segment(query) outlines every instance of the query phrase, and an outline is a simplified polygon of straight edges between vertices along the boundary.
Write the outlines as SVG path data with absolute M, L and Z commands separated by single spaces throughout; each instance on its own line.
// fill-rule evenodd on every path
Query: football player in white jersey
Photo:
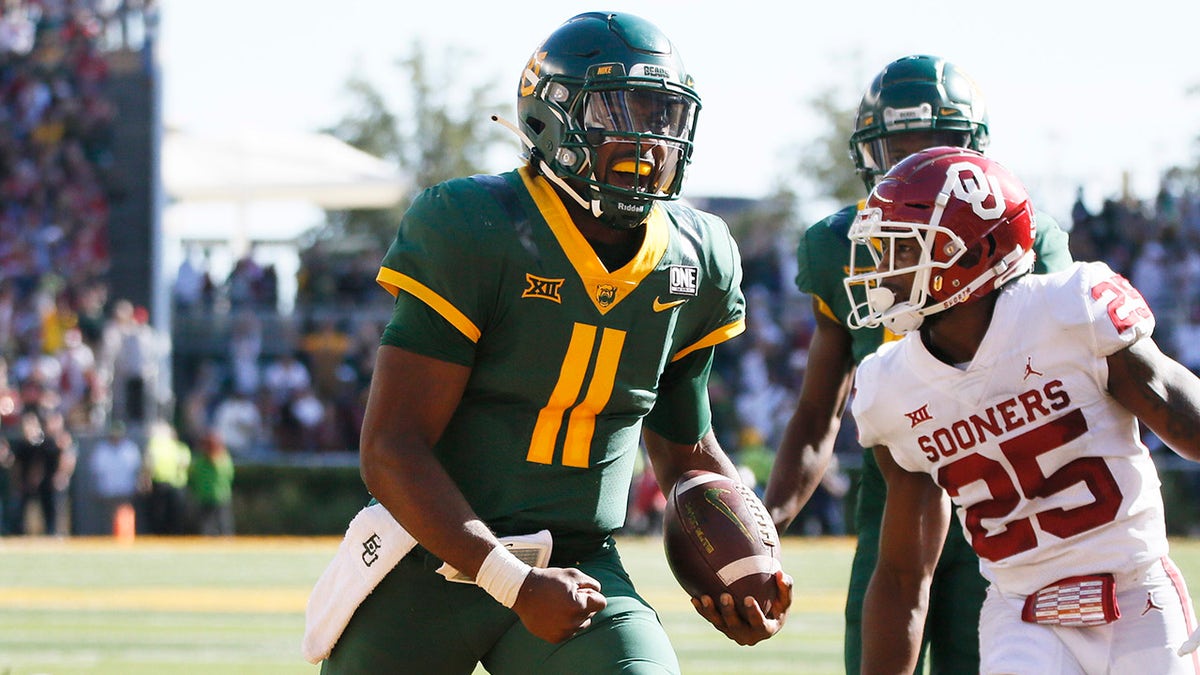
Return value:
M 895 166 L 875 188 L 850 230 L 852 240 L 870 245 L 874 261 L 850 261 L 851 276 L 845 282 L 853 306 L 850 325 L 883 326 L 907 334 L 864 360 L 858 369 L 853 410 L 863 447 L 872 447 L 888 485 L 879 561 L 867 592 L 864 615 L 864 673 L 911 673 L 917 658 L 930 582 L 954 504 L 963 532 L 977 552 L 990 587 L 980 618 L 981 673 L 1200 673 L 1200 656 L 1181 648 L 1195 628 L 1195 617 L 1184 581 L 1169 557 L 1158 474 L 1140 437 L 1139 420 L 1179 455 L 1200 462 L 1200 379 L 1159 350 L 1151 337 L 1155 319 L 1140 293 L 1103 263 L 1079 263 L 1054 274 L 1030 275 L 1034 229 L 1028 197 L 1020 183 L 1000 165 L 971 150 L 942 147 L 919 152 Z

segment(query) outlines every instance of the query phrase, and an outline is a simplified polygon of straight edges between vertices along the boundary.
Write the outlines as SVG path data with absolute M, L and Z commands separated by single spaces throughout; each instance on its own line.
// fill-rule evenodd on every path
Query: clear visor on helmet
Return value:
M 693 100 L 678 94 L 661 90 L 633 89 L 629 90 L 603 90 L 587 92 L 583 105 L 582 122 L 584 130 L 636 134 L 645 134 L 679 140 L 690 140 L 693 128 L 697 106 Z
M 864 167 L 880 174 L 884 174 L 909 155 L 935 146 L 967 147 L 970 141 L 970 135 L 964 131 L 954 131 L 923 129 L 899 132 L 857 144 L 863 159 Z
M 688 156 L 698 105 L 696 99 L 663 89 L 626 88 L 585 91 L 579 116 L 583 132 L 582 139 L 593 162 L 591 170 L 597 185 L 618 194 L 634 197 L 670 198 L 679 192 L 681 172 Z

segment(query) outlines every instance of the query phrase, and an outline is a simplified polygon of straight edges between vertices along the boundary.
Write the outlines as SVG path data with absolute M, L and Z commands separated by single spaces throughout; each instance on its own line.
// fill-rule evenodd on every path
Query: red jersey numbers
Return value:
M 1011 470 L 999 461 L 979 454 L 968 455 L 939 469 L 935 479 L 955 498 L 965 486 L 980 480 L 986 485 L 990 496 L 965 506 L 965 524 L 976 552 L 986 560 L 997 561 L 1037 547 L 1037 530 L 1065 539 L 1113 521 L 1123 500 L 1120 487 L 1102 457 L 1078 457 L 1047 475 L 1042 469 L 1038 458 L 1086 434 L 1087 424 L 1081 410 L 1077 409 L 1028 431 L 999 443 L 999 447 Z M 1013 519 L 1006 518 L 1025 500 L 1043 499 L 1054 504 L 1054 497 L 1081 484 L 1093 497 L 1092 502 L 1070 508 L 1046 508 L 1027 518 Z M 983 520 L 1002 523 L 1002 529 L 985 527 Z
M 1093 286 L 1091 293 L 1093 299 L 1107 303 L 1107 314 L 1120 335 L 1141 321 L 1152 318 L 1151 310 L 1141 294 L 1121 275 L 1114 276 Z

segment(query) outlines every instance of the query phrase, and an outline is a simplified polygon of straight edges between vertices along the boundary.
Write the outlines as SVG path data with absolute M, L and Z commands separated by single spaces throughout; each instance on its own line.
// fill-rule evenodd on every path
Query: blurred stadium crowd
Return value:
M 41 504 L 43 532 L 53 533 L 83 444 L 124 428 L 144 446 L 156 432 L 177 440 L 198 456 L 200 446 L 222 441 L 236 462 L 309 453 L 355 453 L 377 339 L 390 311 L 389 296 L 373 283 L 382 248 L 337 255 L 317 245 L 302 254 L 294 308 L 281 313 L 277 272 L 250 249 L 224 278 L 214 278 L 201 251 L 187 256 L 173 283 L 173 333 L 167 336 L 151 326 L 146 310 L 111 294 L 107 284 L 110 183 L 107 179 L 115 108 L 105 97 L 104 43 L 123 30 L 120 13 L 127 3 L 96 0 L 0 1 L 0 426 L 6 442 L 0 445 L 0 532 L 21 533 L 28 504 Z M 749 332 L 720 349 L 711 385 L 716 427 L 723 443 L 761 488 L 797 395 L 813 325 L 809 302 L 793 286 L 795 234 L 743 243 Z M 1113 195 L 1093 214 L 1080 193 L 1071 214 L 1053 214 L 1070 231 L 1075 258 L 1104 260 L 1131 279 L 1155 310 L 1159 345 L 1194 370 L 1200 371 L 1200 193 L 1181 174 L 1167 173 L 1156 196 Z M 847 491 L 844 476 L 832 471 L 825 495 L 829 505 L 814 504 L 810 531 L 838 533 L 837 500 Z M 860 457 L 849 419 L 838 442 L 843 466 L 853 467 Z M 633 518 L 652 518 L 656 495 L 642 486 L 632 495 Z M 143 461 L 138 474 L 145 479 L 155 468 Z

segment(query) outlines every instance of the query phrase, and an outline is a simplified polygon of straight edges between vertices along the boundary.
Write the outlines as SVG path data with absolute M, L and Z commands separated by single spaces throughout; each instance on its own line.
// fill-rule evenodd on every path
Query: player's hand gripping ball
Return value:
M 772 520 L 766 508 L 754 493 L 739 481 L 720 474 L 698 470 L 683 473 L 668 495 L 664 518 L 664 543 L 669 566 L 680 585 L 693 597 L 708 595 L 716 602 L 722 593 L 730 593 L 736 602 L 747 596 L 754 596 L 764 613 L 769 613 L 778 593 L 774 575 L 780 568 L 780 542 Z

